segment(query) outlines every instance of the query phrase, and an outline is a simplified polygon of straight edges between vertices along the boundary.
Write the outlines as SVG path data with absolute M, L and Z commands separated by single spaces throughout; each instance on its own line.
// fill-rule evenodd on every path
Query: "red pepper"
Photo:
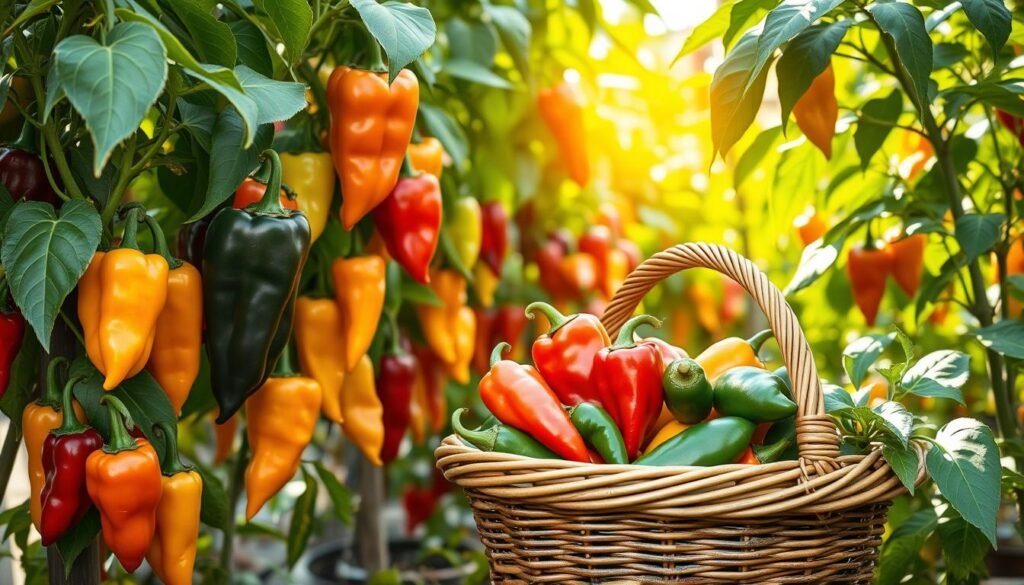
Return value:
M 439 496 L 433 486 L 408 486 L 403 494 L 402 499 L 406 514 L 406 530 L 408 534 L 412 534 L 418 526 L 431 517 L 436 507 Z
M 522 359 L 524 351 L 523 336 L 528 320 L 524 312 L 520 307 L 512 306 L 504 306 L 497 309 L 497 316 L 493 326 L 494 332 L 492 339 L 495 343 L 503 341 L 507 342 L 511 345 L 510 358 L 515 361 Z
M 612 249 L 613 237 L 611 229 L 603 225 L 592 225 L 585 233 L 581 235 L 577 243 L 578 251 L 591 255 L 596 260 L 597 266 L 597 279 L 599 284 L 603 283 L 608 266 L 609 253 Z
M 600 350 L 610 344 L 610 339 L 599 319 L 595 315 L 579 314 L 566 317 L 548 303 L 534 302 L 526 307 L 525 315 L 532 319 L 537 311 L 547 318 L 550 324 L 549 332 L 535 340 L 532 347 L 532 357 L 536 366 L 563 404 L 570 406 L 586 401 L 602 401 L 591 383 L 591 373 L 595 357 Z
M 400 178 L 391 193 L 373 212 L 374 224 L 384 240 L 389 254 L 417 281 L 425 284 L 429 282 L 429 266 L 437 247 L 442 218 L 442 201 L 438 179 L 431 174 L 421 173 L 414 176 L 404 176 Z
M 262 199 L 268 185 L 248 176 L 241 184 L 236 191 L 232 203 L 232 207 L 239 209 L 243 209 L 252 204 L 258 203 Z M 280 203 L 281 207 L 291 210 L 298 210 L 298 205 L 295 199 L 291 198 L 283 188 L 280 192 Z
M 630 460 L 637 457 L 646 438 L 654 429 L 663 404 L 662 375 L 664 367 L 659 349 L 652 343 L 636 343 L 633 339 L 634 329 L 643 324 L 659 327 L 661 322 L 649 315 L 639 315 L 626 322 L 621 329 L 614 345 L 600 350 L 594 359 L 591 382 L 597 389 L 602 406 L 609 412 L 622 433 Z
M 502 268 L 507 252 L 508 218 L 503 205 L 498 201 L 491 201 L 483 205 L 481 209 L 482 229 L 482 234 L 480 258 L 495 276 L 501 276 Z
M 573 293 L 569 290 L 571 285 L 563 275 L 562 262 L 566 255 L 567 249 L 565 245 L 553 237 L 549 237 L 538 249 L 536 255 L 536 261 L 539 271 L 539 279 L 541 287 L 554 299 L 565 299 Z
M 62 425 L 48 434 L 43 445 L 43 465 L 45 481 L 41 496 L 41 516 L 40 533 L 43 546 L 49 546 L 60 538 L 72 527 L 79 523 L 92 505 L 86 486 L 86 461 L 91 453 L 103 448 L 103 438 L 96 430 L 81 423 L 77 418 L 72 405 L 72 388 L 81 378 L 71 378 L 64 387 L 62 401 L 64 415 Z
M 500 339 L 496 340 L 495 327 L 498 315 L 498 309 L 485 309 L 479 308 L 474 310 L 476 317 L 476 336 L 472 362 L 474 370 L 481 375 L 485 374 L 489 369 L 489 352 L 497 342 L 504 341 Z
M 377 392 L 383 406 L 385 431 L 384 442 L 380 455 L 383 462 L 386 464 L 396 459 L 402 440 L 409 428 L 411 416 L 410 407 L 416 364 L 415 357 L 407 353 L 401 352 L 395 348 L 392 353 L 381 357 L 380 368 L 376 382 Z
M 655 337 L 649 337 L 643 339 L 640 343 L 644 345 L 651 345 L 658 351 L 663 363 L 666 367 L 673 361 L 680 358 L 689 357 L 686 351 L 662 339 Z
M 628 261 L 627 264 L 628 269 L 627 273 L 636 269 L 642 261 L 642 254 L 639 247 L 633 242 L 624 238 L 620 238 L 618 242 L 618 247 L 626 256 Z
M 16 307 L 11 307 L 11 312 L 5 312 L 3 305 L 6 297 L 5 280 L 0 283 L 0 398 L 2 398 L 10 381 L 11 369 L 22 343 L 25 325 L 25 320 Z
M 499 421 L 527 433 L 549 449 L 567 460 L 589 462 L 590 458 L 585 443 L 555 394 L 535 368 L 500 358 L 501 353 L 509 348 L 508 342 L 496 345 L 491 355 L 491 369 L 479 382 L 480 396 L 486 406 Z
M 49 203 L 55 207 L 60 207 L 61 201 L 49 183 L 44 165 L 35 149 L 35 129 L 26 123 L 19 138 L 15 143 L 0 149 L 0 182 L 7 190 L 15 202 L 22 199 Z M 60 181 L 56 175 L 55 180 Z
M 412 350 L 427 385 L 427 407 L 432 432 L 439 434 L 443 431 L 449 420 L 449 413 L 447 405 L 447 398 L 445 392 L 445 375 L 443 369 L 443 365 L 437 357 L 427 346 L 415 345 Z
M 1020 118 L 1003 110 L 997 109 L 996 112 L 997 117 L 1001 124 L 1017 138 L 1022 147 L 1024 147 L 1024 118 Z

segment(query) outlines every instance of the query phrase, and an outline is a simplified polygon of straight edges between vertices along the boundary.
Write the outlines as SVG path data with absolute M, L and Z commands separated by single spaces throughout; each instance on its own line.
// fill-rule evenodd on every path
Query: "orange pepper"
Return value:
M 836 123 L 838 116 L 838 105 L 835 93 L 835 76 L 830 64 L 826 69 L 813 80 L 810 86 L 793 107 L 793 113 L 798 126 L 807 138 L 813 144 L 825 155 L 826 159 L 830 159 L 832 152 L 832 140 L 835 134 Z
M 343 419 L 341 408 L 341 394 L 347 369 L 344 330 L 344 321 L 341 310 L 333 299 L 326 298 L 320 299 L 303 296 L 296 299 L 294 335 L 301 370 L 320 384 L 323 393 L 322 410 L 325 417 L 334 422 L 341 423 Z
M 377 466 L 383 465 L 380 454 L 384 441 L 383 406 L 376 390 L 373 364 L 368 356 L 363 354 L 355 367 L 347 373 L 341 397 L 341 404 L 344 421 L 342 427 L 345 434 L 360 450 L 371 463 Z
M 537 101 L 538 110 L 544 122 L 552 133 L 570 178 L 580 186 L 585 186 L 589 179 L 589 165 L 587 157 L 587 139 L 584 128 L 582 107 L 579 100 L 570 86 L 564 82 L 553 87 L 544 89 L 538 92 Z
M 353 369 L 369 348 L 375 334 L 384 303 L 386 276 L 386 263 L 381 257 L 372 255 L 350 258 L 339 258 L 332 263 L 332 275 L 335 292 L 335 298 L 340 308 L 344 326 L 345 361 L 347 370 Z
M 180 412 L 199 373 L 203 322 L 203 293 L 200 273 L 194 266 L 180 260 L 178 265 L 169 271 L 167 283 L 167 300 L 157 319 L 152 349 L 147 368 L 167 395 L 176 414 Z
M 410 144 L 408 148 L 408 155 L 412 166 L 416 169 L 432 175 L 440 179 L 442 172 L 445 152 L 441 143 L 437 138 L 431 137 L 427 137 L 417 144 Z

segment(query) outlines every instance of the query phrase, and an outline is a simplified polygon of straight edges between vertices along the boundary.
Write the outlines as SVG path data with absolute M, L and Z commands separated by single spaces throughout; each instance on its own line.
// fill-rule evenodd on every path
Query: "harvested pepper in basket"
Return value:
M 203 486 L 202 478 L 197 471 L 182 464 L 179 459 L 175 429 L 164 423 L 157 423 L 166 443 L 165 458 L 162 468 L 162 493 L 157 512 L 157 528 L 146 557 L 154 572 L 165 585 L 190 585 L 192 581 L 200 526 L 200 514 Z
M 596 404 L 588 402 L 583 402 L 569 409 L 570 418 L 586 443 L 597 452 L 605 463 L 614 464 L 628 464 L 629 460 L 622 434 L 612 418 L 607 411 Z
M 698 466 L 712 466 L 732 463 L 737 461 L 748 447 L 756 427 L 753 422 L 739 417 L 721 417 L 689 427 L 634 461 L 636 465 L 670 466 L 675 465 Z
M 541 302 L 533 302 L 526 307 L 525 315 L 532 320 L 537 312 L 541 314 L 551 323 L 549 331 L 534 341 L 532 348 L 532 356 L 537 368 L 562 402 L 570 406 L 586 401 L 601 401 L 601 397 L 591 383 L 591 374 L 597 352 L 611 343 L 609 336 L 598 318 L 588 314 L 577 314 L 566 317 L 551 305 Z
M 774 333 L 770 329 L 766 329 L 745 340 L 737 337 L 732 337 L 720 340 L 707 348 L 694 359 L 703 369 L 708 380 L 713 383 L 720 376 L 730 369 L 741 366 L 765 367 L 757 355 L 764 342 L 773 337 Z
M 469 409 L 461 408 L 452 413 L 451 423 L 455 434 L 465 441 L 483 451 L 490 452 L 510 453 L 534 458 L 547 459 L 558 459 L 559 456 L 530 436 L 510 426 L 499 424 L 492 425 L 482 430 L 471 430 L 464 427 L 461 421 L 461 416 Z
M 682 358 L 672 362 L 665 368 L 662 379 L 665 403 L 677 421 L 687 424 L 695 424 L 704 420 L 710 413 L 713 407 L 713 397 L 712 386 L 708 381 L 702 367 L 694 360 L 687 358 Z
M 529 434 L 545 446 L 565 459 L 582 462 L 590 460 L 583 440 L 555 395 L 535 368 L 500 359 L 501 353 L 511 347 L 505 341 L 496 346 L 491 355 L 491 370 L 480 380 L 479 391 L 483 402 L 499 421 Z
M 738 416 L 757 423 L 776 421 L 795 414 L 797 406 L 787 395 L 788 390 L 782 379 L 769 371 L 753 367 L 744 366 L 731 369 L 714 382 L 714 408 L 721 416 Z

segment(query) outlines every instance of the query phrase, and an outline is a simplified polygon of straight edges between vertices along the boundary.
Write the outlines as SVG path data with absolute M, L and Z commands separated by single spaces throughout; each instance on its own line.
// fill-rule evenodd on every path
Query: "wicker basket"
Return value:
M 494 583 L 640 583 L 669 581 L 683 583 L 872 583 L 888 505 L 903 489 L 877 449 L 867 455 L 840 456 L 837 428 L 824 412 L 822 392 L 811 352 L 796 318 L 779 290 L 749 261 L 721 246 L 686 243 L 656 254 L 631 273 L 606 310 L 603 320 L 612 338 L 648 291 L 664 278 L 687 268 L 712 268 L 736 280 L 751 294 L 768 318 L 790 372 L 798 405 L 797 438 L 801 459 L 761 465 L 725 465 L 713 467 L 659 467 L 588 464 L 556 460 L 540 460 L 507 454 L 482 452 L 450 435 L 436 450 L 437 463 L 447 479 L 466 490 L 489 561 Z

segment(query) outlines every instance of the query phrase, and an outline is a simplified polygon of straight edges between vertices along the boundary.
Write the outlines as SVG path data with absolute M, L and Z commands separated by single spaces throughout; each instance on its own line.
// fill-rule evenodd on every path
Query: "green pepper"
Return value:
M 792 382 L 786 366 L 783 366 L 773 371 L 773 374 L 784 382 L 786 390 L 786 396 L 791 399 L 793 398 L 792 389 Z
M 798 458 L 798 453 L 795 428 L 795 415 L 782 419 L 772 424 L 765 436 L 761 445 L 756 445 L 752 447 L 755 455 L 761 463 L 766 463 L 783 460 L 794 460 Z
M 680 358 L 671 362 L 663 372 L 662 381 L 665 403 L 677 421 L 687 424 L 696 424 L 707 418 L 713 408 L 713 394 L 712 387 L 706 376 L 703 368 L 695 360 L 688 358 Z
M 451 421 L 454 432 L 459 437 L 482 451 L 507 453 L 542 459 L 559 459 L 559 456 L 528 435 L 507 425 L 497 424 L 485 430 L 474 430 L 466 429 L 461 422 L 461 415 L 469 410 L 461 407 L 453 413 Z
M 714 388 L 714 407 L 719 414 L 725 416 L 739 416 L 754 422 L 773 422 L 794 414 L 797 409 L 796 404 L 784 394 L 786 389 L 784 381 L 767 370 L 746 366 L 741 366 L 729 370 L 715 381 Z
M 689 427 L 666 441 L 653 450 L 633 462 L 638 465 L 667 466 L 675 465 L 694 466 L 711 466 L 734 463 L 748 447 L 756 427 L 754 423 L 743 418 L 731 416 L 724 416 Z
M 244 403 L 246 398 L 263 384 L 283 350 L 290 336 L 295 297 L 299 280 L 310 249 L 310 228 L 308 220 L 301 212 L 282 208 L 279 194 L 281 178 L 280 160 L 276 152 L 267 149 L 263 154 L 263 170 L 269 170 L 269 178 L 263 199 L 243 209 L 228 207 L 218 212 L 209 227 L 205 240 L 203 280 L 206 345 L 210 364 L 212 390 L 220 408 L 218 422 L 226 422 Z
M 625 464 L 629 463 L 628 457 L 623 437 L 610 414 L 598 405 L 588 402 L 583 402 L 570 409 L 569 414 L 573 424 L 583 438 L 585 442 L 601 456 L 605 463 L 614 464 Z

